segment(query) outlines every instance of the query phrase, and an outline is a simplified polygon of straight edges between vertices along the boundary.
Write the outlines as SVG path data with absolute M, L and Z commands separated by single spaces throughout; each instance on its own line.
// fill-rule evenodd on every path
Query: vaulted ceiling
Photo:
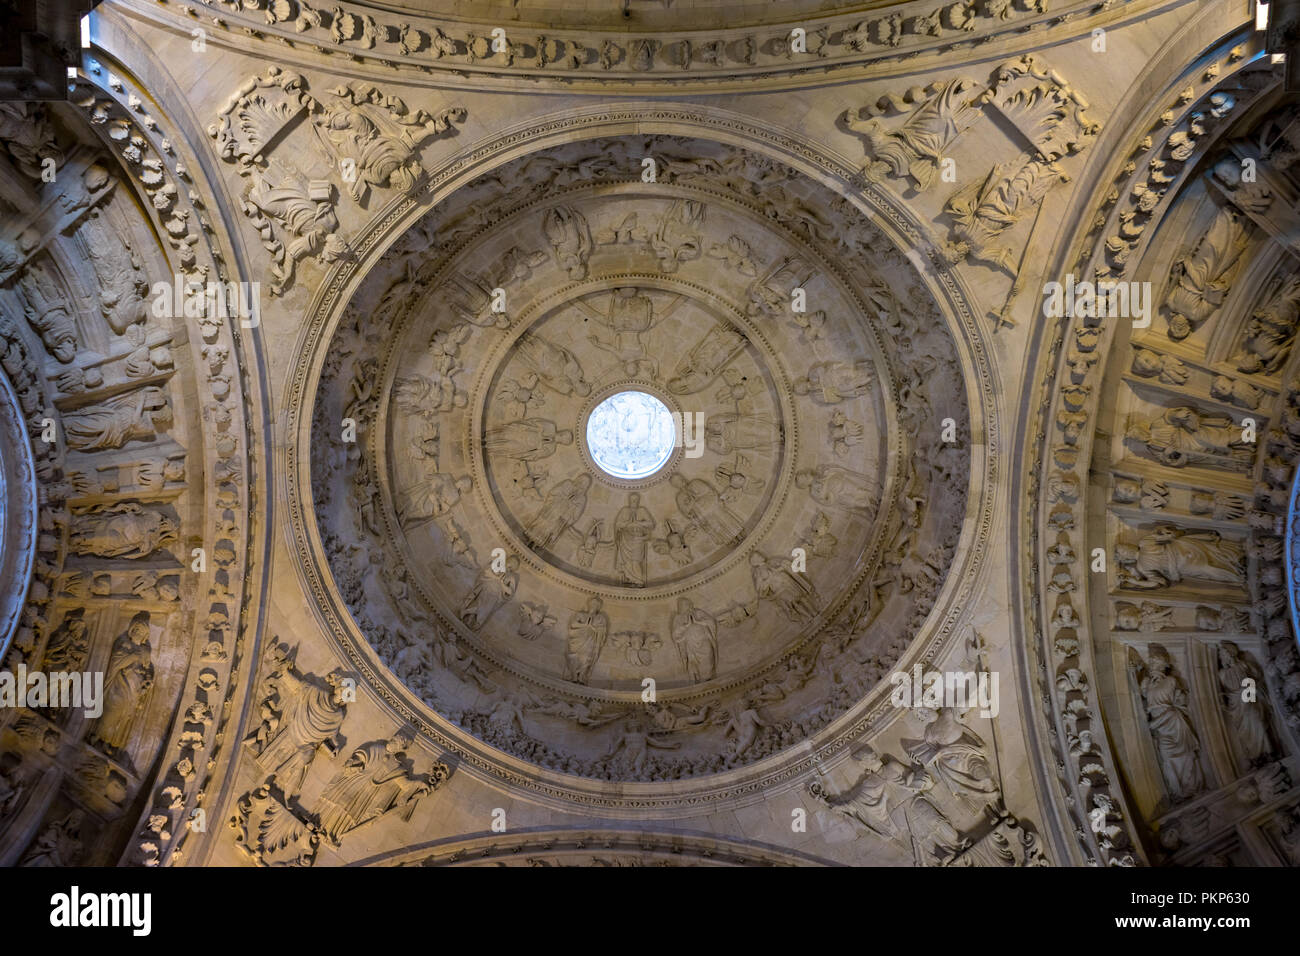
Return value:
M 303 0 L 200 0 L 186 7 L 112 0 L 96 8 L 65 102 L 0 103 L 0 442 L 6 670 L 104 674 L 102 712 L 35 699 L 0 701 L 0 864 L 464 865 L 474 863 L 1028 865 L 1290 864 L 1300 858 L 1291 506 L 1300 438 L 1296 368 L 1299 115 L 1246 4 L 1008 0 L 844 4 L 631 0 L 598 8 L 554 1 L 311 5 Z M 610 468 L 607 448 L 627 442 L 597 411 L 625 391 L 649 395 L 671 414 L 672 447 L 636 478 Z M 917 674 L 970 680 L 985 699 L 899 699 Z

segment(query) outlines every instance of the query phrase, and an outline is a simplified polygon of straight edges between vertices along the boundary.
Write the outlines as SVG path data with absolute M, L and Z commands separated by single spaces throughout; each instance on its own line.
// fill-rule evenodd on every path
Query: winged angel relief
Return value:
M 374 188 L 410 190 L 424 172 L 416 153 L 427 140 L 453 131 L 453 123 L 464 119 L 465 109 L 452 106 L 433 115 L 422 109 L 411 111 L 401 99 L 387 95 L 370 85 L 354 83 L 331 90 L 331 101 L 321 101 L 308 92 L 302 75 L 271 66 L 263 75 L 250 78 L 235 93 L 209 129 L 222 160 L 234 163 L 245 184 L 240 203 L 273 258 L 271 291 L 279 295 L 293 283 L 297 262 L 309 257 L 327 264 L 349 255 L 346 241 L 338 235 L 337 197 L 340 186 L 364 209 Z M 284 140 L 309 134 L 320 149 L 279 150 Z

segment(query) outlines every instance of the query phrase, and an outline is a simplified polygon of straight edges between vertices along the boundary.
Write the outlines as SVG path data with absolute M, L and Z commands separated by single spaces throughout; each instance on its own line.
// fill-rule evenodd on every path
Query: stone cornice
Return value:
M 1044 0 L 960 0 L 940 4 L 925 0 L 870 11 L 809 16 L 789 24 L 629 36 L 625 31 L 554 30 L 502 23 L 479 24 L 371 10 L 360 4 L 331 5 L 328 10 L 297 0 L 202 0 L 193 4 L 117 0 L 124 10 L 185 33 L 202 30 L 208 43 L 237 37 L 246 50 L 248 38 L 269 44 L 266 59 L 306 66 L 328 56 L 341 66 L 379 68 L 385 77 L 404 74 L 451 80 L 458 78 L 539 87 L 644 95 L 656 88 L 679 90 L 696 86 L 710 92 L 753 88 L 756 82 L 775 88 L 871 74 L 903 73 L 940 65 L 939 58 L 988 48 L 991 58 L 1042 45 L 1048 32 L 1056 39 L 1072 38 L 1178 6 L 1185 0 L 1082 0 L 1055 7 Z M 790 31 L 797 26 L 806 31 L 806 52 L 791 53 Z

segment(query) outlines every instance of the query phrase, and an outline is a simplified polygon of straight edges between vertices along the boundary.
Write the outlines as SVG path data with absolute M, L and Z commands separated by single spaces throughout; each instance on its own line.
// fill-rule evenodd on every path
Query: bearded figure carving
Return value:
M 346 715 L 345 688 L 340 673 L 330 672 L 322 682 L 300 674 L 286 651 L 274 646 L 268 656 L 271 672 L 265 682 L 268 693 L 261 705 L 262 724 L 244 741 L 256 755 L 258 765 L 272 777 L 287 800 L 296 796 L 311 763 L 321 747 L 333 753 L 338 746 L 338 734 Z

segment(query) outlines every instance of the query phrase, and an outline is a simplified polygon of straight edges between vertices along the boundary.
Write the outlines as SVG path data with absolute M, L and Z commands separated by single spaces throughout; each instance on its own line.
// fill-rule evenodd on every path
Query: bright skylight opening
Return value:
M 586 440 L 588 452 L 596 465 L 612 476 L 625 479 L 639 479 L 652 475 L 664 466 L 672 454 L 676 439 L 676 427 L 673 414 L 658 398 L 640 391 L 625 391 L 609 396 L 594 409 L 587 421 Z

